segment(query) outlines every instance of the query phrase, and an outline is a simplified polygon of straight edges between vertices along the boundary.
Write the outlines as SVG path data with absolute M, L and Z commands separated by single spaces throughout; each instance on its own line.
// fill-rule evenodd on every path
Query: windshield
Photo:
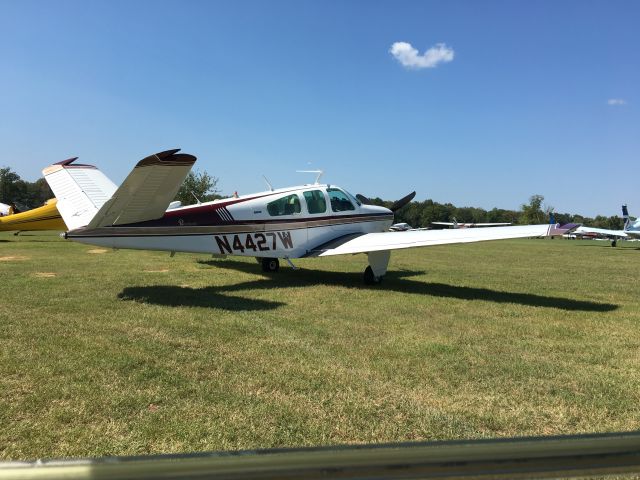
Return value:
M 356 197 L 347 191 L 345 189 L 345 192 L 353 202 L 359 206 L 363 205 L 362 204 Z

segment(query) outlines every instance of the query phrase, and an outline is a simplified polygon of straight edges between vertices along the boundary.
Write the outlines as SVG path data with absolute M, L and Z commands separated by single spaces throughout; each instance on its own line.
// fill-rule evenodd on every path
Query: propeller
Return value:
M 416 192 L 414 191 L 409 194 L 393 203 L 393 204 L 390 208 L 391 211 L 395 212 L 407 204 L 416 196 Z
M 404 206 L 411 201 L 415 196 L 417 192 L 414 191 L 402 198 L 394 202 L 390 208 L 391 211 L 395 212 Z M 361 194 L 356 194 L 356 198 L 362 203 L 366 205 L 370 205 L 374 203 L 368 198 Z
M 368 205 L 372 204 L 371 200 L 361 194 L 356 194 L 356 198 L 363 204 Z

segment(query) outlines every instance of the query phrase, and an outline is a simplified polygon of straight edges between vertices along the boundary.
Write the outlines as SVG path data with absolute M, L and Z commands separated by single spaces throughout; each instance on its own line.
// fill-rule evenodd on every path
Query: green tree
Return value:
M 10 167 L 0 168 L 0 202 L 7 204 L 15 202 L 19 196 L 22 196 L 22 194 L 19 183 L 21 181 L 19 175 L 12 171 Z
M 191 171 L 184 180 L 176 196 L 175 200 L 181 201 L 183 205 L 189 205 L 197 202 L 198 200 L 204 202 L 214 200 L 222 197 L 218 195 L 219 191 L 217 187 L 219 179 L 209 174 L 205 171 L 201 172 L 197 171 L 195 172 Z
M 617 216 L 612 216 L 608 218 L 608 226 L 607 228 L 614 230 L 622 230 L 624 227 L 624 222 L 622 218 Z
M 521 207 L 522 213 L 520 217 L 520 223 L 525 224 L 538 224 L 545 223 L 549 220 L 545 218 L 546 216 L 542 209 L 542 203 L 544 199 L 544 196 L 537 194 L 531 196 L 528 204 L 523 204 Z

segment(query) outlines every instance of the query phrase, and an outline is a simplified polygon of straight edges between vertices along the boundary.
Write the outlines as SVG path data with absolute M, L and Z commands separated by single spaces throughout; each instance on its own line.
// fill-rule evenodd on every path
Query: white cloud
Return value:
M 454 50 L 448 47 L 443 43 L 439 43 L 425 51 L 422 55 L 409 43 L 405 42 L 394 42 L 389 51 L 404 67 L 413 69 L 432 68 L 436 67 L 438 64 L 452 61 L 454 57 Z
M 612 98 L 607 101 L 607 104 L 611 106 L 619 106 L 626 105 L 626 101 L 624 99 Z

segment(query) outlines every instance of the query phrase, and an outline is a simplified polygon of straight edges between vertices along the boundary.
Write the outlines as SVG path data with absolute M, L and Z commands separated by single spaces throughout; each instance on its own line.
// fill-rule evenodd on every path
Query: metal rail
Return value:
M 633 473 L 640 473 L 640 432 L 501 439 L 407 443 L 330 447 L 206 453 L 90 459 L 0 463 L 0 479 L 47 479 L 54 478 L 77 479 L 198 479 L 203 478 L 222 479 L 289 479 L 293 478 L 316 479 L 338 478 L 347 479 L 478 478 L 518 478 L 567 477 Z

